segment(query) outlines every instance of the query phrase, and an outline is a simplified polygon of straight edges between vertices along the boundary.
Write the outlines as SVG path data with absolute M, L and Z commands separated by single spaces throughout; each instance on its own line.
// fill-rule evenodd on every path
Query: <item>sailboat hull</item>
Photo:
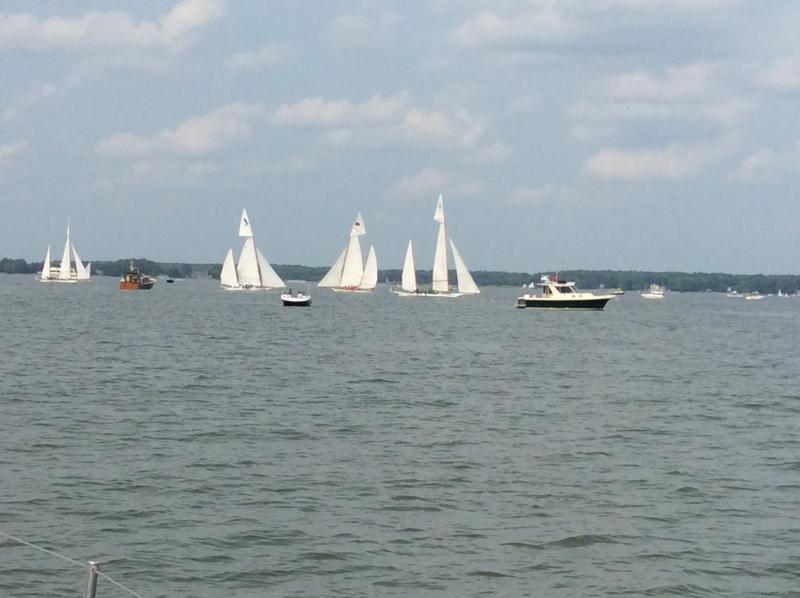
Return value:
M 331 290 L 338 293 L 371 293 L 375 290 L 373 289 L 349 288 L 342 288 L 332 287 Z
M 433 292 L 419 291 L 413 292 L 398 290 L 392 290 L 392 293 L 402 297 L 422 297 L 445 298 L 454 298 L 462 296 L 464 294 L 455 292 L 456 293 Z

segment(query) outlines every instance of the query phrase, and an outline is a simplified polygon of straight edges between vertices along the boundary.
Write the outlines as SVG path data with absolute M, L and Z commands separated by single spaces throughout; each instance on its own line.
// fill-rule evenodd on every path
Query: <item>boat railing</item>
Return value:
M 136 598 L 145 598 L 99 570 L 99 563 L 96 561 L 89 561 L 86 565 L 66 556 L 15 536 L 0 531 L 0 536 L 28 547 L 86 569 L 88 576 L 86 588 L 84 594 L 84 598 L 96 598 L 98 581 L 101 577 Z

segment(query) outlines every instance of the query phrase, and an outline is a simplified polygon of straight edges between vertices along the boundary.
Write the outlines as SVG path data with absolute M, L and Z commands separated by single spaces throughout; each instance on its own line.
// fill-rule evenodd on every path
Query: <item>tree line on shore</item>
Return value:
M 559 273 L 560 279 L 574 281 L 583 289 L 620 288 L 627 291 L 640 290 L 653 283 L 661 285 L 673 291 L 684 292 L 723 292 L 730 288 L 742 292 L 758 291 L 765 294 L 778 292 L 795 293 L 800 287 L 800 275 L 731 274 L 727 273 L 627 271 L 609 270 L 568 270 Z M 177 278 L 220 278 L 221 264 L 202 264 L 158 262 L 141 258 L 133 260 L 137 267 L 149 275 Z M 520 286 L 539 281 L 542 276 L 552 272 L 522 272 L 478 271 L 472 273 L 478 286 Z M 328 270 L 327 266 L 315 267 L 296 265 L 272 265 L 277 273 L 285 280 L 306 280 L 315 282 L 321 279 Z M 22 259 L 1 258 L 0 263 L 0 272 L 11 274 L 35 274 L 41 271 L 42 262 L 27 262 Z M 92 261 L 92 274 L 119 277 L 129 268 L 129 259 L 110 261 Z M 379 270 L 379 280 L 395 284 L 400 282 L 401 269 Z M 417 270 L 417 277 L 420 284 L 431 284 L 431 270 Z M 451 272 L 451 277 L 455 281 L 455 272 Z

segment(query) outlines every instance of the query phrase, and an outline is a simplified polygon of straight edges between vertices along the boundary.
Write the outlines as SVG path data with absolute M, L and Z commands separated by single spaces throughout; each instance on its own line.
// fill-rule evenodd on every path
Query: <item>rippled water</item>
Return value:
M 671 294 L 661 303 L 626 294 L 599 313 L 535 313 L 513 308 L 518 289 L 487 288 L 481 296 L 456 300 L 400 299 L 381 287 L 373 296 L 316 292 L 311 309 L 282 308 L 277 293 L 223 293 L 212 282 L 182 281 L 142 293 L 117 291 L 115 280 L 99 278 L 86 285 L 41 285 L 28 276 L 1 276 L 0 281 L 0 529 L 82 561 L 98 558 L 103 571 L 147 598 L 285 596 L 799 596 L 800 583 L 800 300 L 776 298 L 751 303 L 714 294 Z M 86 577 L 80 568 L 0 539 L 0 596 L 80 596 Z M 99 598 L 125 595 L 101 578 Z

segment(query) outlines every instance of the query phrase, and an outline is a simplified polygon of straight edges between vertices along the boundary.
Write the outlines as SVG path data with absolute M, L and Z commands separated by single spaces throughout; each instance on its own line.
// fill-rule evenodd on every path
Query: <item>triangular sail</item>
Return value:
M 238 279 L 233 254 L 233 250 L 229 249 L 224 261 L 220 277 L 220 284 L 224 287 L 235 287 L 239 286 Z
M 47 251 L 40 276 L 40 280 L 50 280 L 51 256 L 51 248 L 49 244 Z
M 432 287 L 435 292 L 449 292 L 449 284 L 447 263 L 446 232 L 446 226 L 443 222 L 439 224 L 439 228 L 434 259 L 432 275 Z
M 416 275 L 415 266 L 413 254 L 412 243 L 413 242 L 409 241 L 403 268 L 401 282 L 401 286 L 404 291 L 413 292 L 417 292 Z
M 92 263 L 90 262 L 87 263 L 85 270 L 87 275 L 87 280 L 91 275 L 91 267 Z
M 260 286 L 261 281 L 259 273 L 259 267 L 253 238 L 250 237 L 246 239 L 241 252 L 237 268 L 239 283 L 243 286 L 247 285 L 252 286 Z
M 451 237 L 450 239 L 450 246 L 452 250 L 453 258 L 455 264 L 458 286 L 458 291 L 463 294 L 478 294 L 480 291 L 473 279 L 469 271 L 460 255 Z
M 253 235 L 250 220 L 246 211 L 244 208 L 241 217 L 240 222 L 239 237 L 253 237 Z
M 282 288 L 284 283 L 264 257 L 260 250 L 256 249 L 257 259 L 259 267 L 261 278 L 260 286 L 264 288 Z
M 343 264 L 347 252 L 347 248 L 345 248 L 338 257 L 330 269 L 319 282 L 316 286 L 320 287 L 338 287 L 341 281 Z
M 354 230 L 351 234 L 342 270 L 342 274 L 339 286 L 343 288 L 353 288 L 359 286 L 363 272 L 363 264 L 359 239 L 359 233 L 355 232 L 355 226 Z
M 75 264 L 77 276 L 77 280 L 89 280 L 90 276 L 89 272 L 85 268 L 73 244 L 71 244 L 72 253 L 74 257 Z
M 378 273 L 376 253 L 373 246 L 370 247 L 359 286 L 360 289 L 367 290 L 371 290 L 375 289 L 377 285 Z
M 67 236 L 61 260 L 59 272 L 59 279 L 64 280 L 70 279 L 71 273 L 71 256 L 70 254 L 71 244 L 70 240 L 69 223 L 67 229 Z

